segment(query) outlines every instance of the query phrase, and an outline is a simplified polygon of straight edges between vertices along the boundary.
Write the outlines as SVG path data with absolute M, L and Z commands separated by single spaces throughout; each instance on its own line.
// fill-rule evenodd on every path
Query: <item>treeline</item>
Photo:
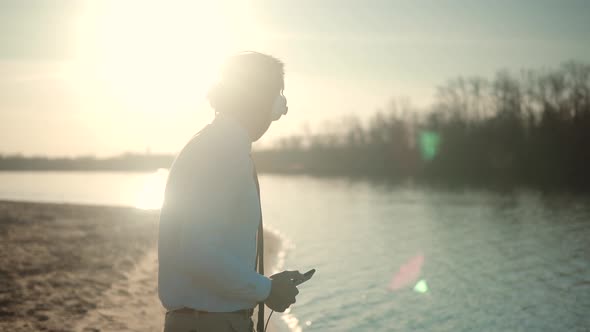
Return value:
M 252 153 L 259 171 L 267 172 L 378 177 L 397 181 L 406 179 L 431 184 L 494 186 L 522 186 L 590 192 L 590 65 L 569 62 L 556 69 L 524 70 L 515 75 L 505 71 L 500 72 L 492 79 L 476 77 L 454 79 L 438 89 L 433 105 L 427 110 L 417 110 L 406 104 L 394 104 L 386 111 L 378 112 L 366 123 L 355 117 L 346 117 L 326 128 L 319 134 L 305 134 L 284 138 L 274 148 Z M 160 154 L 128 154 L 102 159 L 92 157 L 60 158 L 0 156 L 0 170 L 109 170 L 147 171 L 170 167 L 175 156 Z
M 37 171 L 77 171 L 81 170 L 88 171 L 151 171 L 160 168 L 169 168 L 172 163 L 174 156 L 165 154 L 141 154 L 127 153 L 119 156 L 108 158 L 85 157 L 67 158 L 27 157 L 16 155 L 0 156 L 0 170 Z
M 411 179 L 428 183 L 498 186 L 524 186 L 581 191 L 590 191 L 590 65 L 570 62 L 557 69 L 525 70 L 516 75 L 501 70 L 492 80 L 479 77 L 457 78 L 439 88 L 433 104 L 428 111 L 418 111 L 406 105 L 395 105 L 385 112 L 379 112 L 366 124 L 355 118 L 346 119 L 329 131 L 321 134 L 295 136 L 284 139 L 276 148 L 255 154 L 260 171 L 375 176 L 380 176 L 396 180 Z

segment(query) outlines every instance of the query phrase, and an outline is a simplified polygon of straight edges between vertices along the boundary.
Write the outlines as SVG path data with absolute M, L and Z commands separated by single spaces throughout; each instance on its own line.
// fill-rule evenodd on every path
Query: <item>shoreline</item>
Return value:
M 21 202 L 0 200 L 0 330 L 17 331 L 161 331 L 163 327 L 164 311 L 157 296 L 157 232 L 159 210 L 150 211 L 127 207 L 48 203 Z M 267 271 L 274 271 L 280 263 L 279 253 L 285 248 L 276 232 L 265 230 L 265 250 Z M 272 316 L 273 330 L 280 331 L 280 315 Z

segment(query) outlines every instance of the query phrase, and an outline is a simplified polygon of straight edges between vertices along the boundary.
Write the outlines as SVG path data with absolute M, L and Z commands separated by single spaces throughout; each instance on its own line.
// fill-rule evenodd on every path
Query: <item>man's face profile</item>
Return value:
M 268 129 L 273 121 L 273 108 L 275 104 L 277 97 L 281 94 L 281 90 L 277 90 L 267 95 L 269 96 L 262 101 L 259 106 L 255 106 L 258 110 L 254 109 L 254 123 L 256 126 L 252 136 L 252 141 L 254 142 L 261 138 Z

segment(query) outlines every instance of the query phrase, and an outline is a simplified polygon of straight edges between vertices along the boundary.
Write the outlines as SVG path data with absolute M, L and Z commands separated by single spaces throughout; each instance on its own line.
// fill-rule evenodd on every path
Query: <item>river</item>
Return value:
M 531 191 L 517 191 L 500 193 L 477 190 L 450 191 L 405 185 L 393 186 L 376 181 L 298 176 L 260 175 L 265 225 L 281 233 L 289 249 L 285 258 L 285 269 L 317 269 L 313 279 L 301 286 L 297 302 L 282 318 L 293 331 L 590 331 L 590 199 L 586 197 L 543 194 Z M 139 208 L 157 208 L 161 202 L 167 171 L 161 170 L 155 173 L 95 172 L 0 172 L 0 199 L 133 206 Z

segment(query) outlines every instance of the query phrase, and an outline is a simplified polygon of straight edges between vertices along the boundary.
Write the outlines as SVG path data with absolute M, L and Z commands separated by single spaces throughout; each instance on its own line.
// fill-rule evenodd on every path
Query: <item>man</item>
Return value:
M 294 303 L 298 291 L 292 282 L 303 277 L 298 271 L 286 271 L 267 278 L 254 270 L 257 253 L 257 234 L 262 222 L 257 178 L 250 155 L 252 142 L 257 141 L 268 129 L 271 123 L 287 112 L 286 101 L 283 95 L 284 83 L 283 63 L 273 57 L 259 53 L 247 52 L 230 57 L 224 65 L 220 81 L 211 89 L 208 98 L 215 112 L 215 120 L 191 139 L 176 158 L 169 173 L 164 204 L 161 211 L 158 249 L 159 259 L 159 297 L 167 311 L 164 332 L 215 331 L 252 331 L 252 308 L 263 302 L 271 309 L 282 312 Z

